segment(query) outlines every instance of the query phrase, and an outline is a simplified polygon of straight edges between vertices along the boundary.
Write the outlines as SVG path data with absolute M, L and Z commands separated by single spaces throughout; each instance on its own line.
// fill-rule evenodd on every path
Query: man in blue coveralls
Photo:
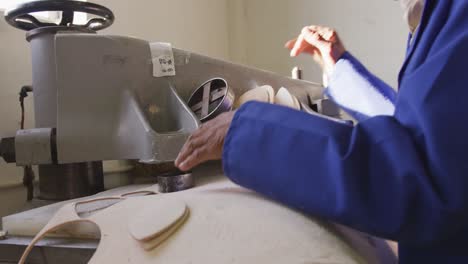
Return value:
M 398 241 L 400 263 L 468 263 L 468 139 L 468 0 L 401 0 L 407 8 L 409 22 L 412 29 L 406 59 L 400 73 L 398 93 L 368 71 L 343 46 L 334 30 L 317 26 L 305 27 L 298 39 L 287 43 L 293 56 L 308 52 L 321 64 L 328 80 L 326 93 L 359 121 L 357 125 L 348 125 L 286 108 L 257 102 L 247 103 L 234 113 L 227 113 L 206 124 L 191 136 L 175 163 L 182 170 L 188 170 L 205 161 L 222 159 L 225 173 L 234 182 L 306 213 L 345 225 L 376 236 Z

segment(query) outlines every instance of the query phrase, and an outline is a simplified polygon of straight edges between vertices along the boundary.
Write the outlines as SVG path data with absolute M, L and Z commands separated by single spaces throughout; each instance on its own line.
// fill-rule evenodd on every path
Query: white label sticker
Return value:
M 164 55 L 157 57 L 157 61 L 158 67 L 154 67 L 156 68 L 154 72 L 154 73 L 156 77 L 165 76 L 171 76 L 175 75 L 175 71 L 174 60 L 171 56 Z
M 176 76 L 174 57 L 171 44 L 167 43 L 151 43 L 150 45 L 152 58 L 153 70 L 153 76 L 157 77 L 172 76 Z

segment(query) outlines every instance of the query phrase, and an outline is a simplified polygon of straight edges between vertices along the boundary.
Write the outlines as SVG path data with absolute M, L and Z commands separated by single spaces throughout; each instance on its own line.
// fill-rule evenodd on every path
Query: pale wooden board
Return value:
M 88 221 L 98 224 L 102 238 L 98 248 L 90 263 L 136 263 L 140 264 L 161 263 L 291 263 L 368 263 L 361 256 L 322 224 L 298 212 L 285 207 L 235 185 L 227 180 L 217 184 L 212 184 L 204 188 L 169 194 L 162 194 L 126 199 L 85 219 L 81 219 L 76 215 L 74 204 L 65 205 L 39 234 L 35 241 L 50 230 L 54 230 L 65 223 L 83 221 Z M 147 251 L 133 238 L 128 229 L 128 223 L 142 211 L 153 207 L 157 200 L 171 204 L 173 200 L 185 202 L 190 209 L 190 215 L 178 230 L 174 230 L 153 250 Z M 160 214 L 171 213 L 171 209 L 162 207 L 158 209 Z
M 101 197 L 114 196 L 119 196 L 126 193 L 149 189 L 154 191 L 158 191 L 158 186 L 150 184 L 139 184 L 137 185 L 131 185 L 117 188 L 99 193 L 95 195 L 82 198 L 57 203 L 30 210 L 20 213 L 8 216 L 2 218 L 3 225 L 3 229 L 13 236 L 19 236 L 34 237 L 41 229 L 45 227 L 55 213 L 64 205 L 73 202 L 89 200 Z M 208 185 L 223 180 L 222 171 L 220 167 L 209 164 L 195 171 L 194 172 L 194 178 L 196 178 L 197 188 L 203 188 Z M 83 236 L 83 234 L 93 234 L 94 228 L 90 228 L 84 225 L 77 225 L 67 230 L 51 235 L 59 237 L 90 238 L 94 238 L 99 235 L 94 232 L 94 236 L 90 237 Z
M 113 224 L 104 225 L 100 232 L 105 235 L 100 245 L 106 245 L 99 248 L 91 263 L 156 263 L 182 263 L 186 262 L 199 263 L 280 263 L 395 263 L 395 258 L 389 259 L 387 248 L 379 249 L 366 239 L 349 239 L 360 235 L 352 232 L 345 234 L 338 233 L 331 227 L 290 209 L 284 207 L 237 186 L 218 174 L 200 181 L 197 188 L 178 193 L 132 198 L 104 210 L 91 217 L 95 219 L 110 217 Z M 190 209 L 190 215 L 180 228 L 167 233 L 162 236 L 143 244 L 134 239 L 128 231 L 128 223 L 132 217 L 145 208 L 151 207 L 152 201 L 163 197 L 176 197 L 185 201 Z M 98 196 L 118 195 L 142 189 L 147 186 L 133 186 Z M 35 213 L 48 221 L 52 217 L 43 211 Z M 48 208 L 49 213 L 55 213 L 60 205 Z M 382 260 L 382 251 L 387 254 L 387 258 Z M 118 233 L 119 237 L 107 235 Z M 149 186 L 154 189 L 158 186 Z
M 41 229 L 45 227 L 52 217 L 62 206 L 71 202 L 75 202 L 110 196 L 118 196 L 127 193 L 143 189 L 149 188 L 153 185 L 132 185 L 109 190 L 92 196 L 61 202 L 46 206 L 30 210 L 20 213 L 8 216 L 2 218 L 3 225 L 3 229 L 8 232 L 12 236 L 19 236 L 34 237 Z M 84 225 L 76 225 L 67 230 L 63 230 L 52 235 L 59 237 L 70 237 L 91 238 L 95 238 L 98 234 L 89 237 L 89 234 L 93 233 L 94 228 Z M 85 236 L 81 235 L 83 234 L 88 234 Z

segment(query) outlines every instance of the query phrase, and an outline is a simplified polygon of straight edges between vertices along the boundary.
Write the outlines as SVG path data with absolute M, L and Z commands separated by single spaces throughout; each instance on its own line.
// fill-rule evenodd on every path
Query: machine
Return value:
M 321 85 L 277 75 L 272 73 L 216 59 L 175 48 L 166 43 L 154 43 L 130 37 L 97 34 L 97 32 L 112 25 L 114 18 L 112 11 L 105 7 L 87 2 L 51 0 L 26 3 L 6 12 L 5 17 L 10 26 L 27 31 L 26 38 L 31 47 L 33 76 L 32 91 L 34 99 L 35 129 L 18 130 L 16 137 L 0 139 L 0 155 L 5 161 L 22 166 L 39 165 L 39 199 L 59 201 L 92 195 L 104 190 L 102 161 L 111 160 L 134 160 L 147 164 L 153 164 L 173 162 L 188 136 L 203 122 L 222 112 L 231 110 L 234 98 L 253 88 L 267 84 L 277 89 L 285 87 L 298 98 L 302 105 L 310 105 L 323 97 Z M 59 239 L 52 239 L 43 243 L 44 250 L 55 256 L 49 263 L 60 263 L 66 255 L 68 263 L 76 263 L 90 256 L 97 243 Z M 15 261 L 30 239 L 11 232 L 5 241 L 0 239 L 0 260 Z M 188 188 L 194 185 L 191 179 L 187 179 L 187 173 L 162 175 L 163 183 Z M 41 21 L 32 14 L 40 11 L 62 11 L 62 20 L 56 24 Z M 80 25 L 74 23 L 74 12 L 85 12 L 90 17 L 87 23 Z M 219 174 L 219 168 L 208 169 L 205 174 Z M 32 253 L 39 259 L 41 252 Z M 165 186 L 172 191 L 174 186 Z
M 20 166 L 39 165 L 39 180 L 40 198 L 48 200 L 64 200 L 93 194 L 103 190 L 102 171 L 102 160 L 138 160 L 144 163 L 155 163 L 170 162 L 174 160 L 188 135 L 199 126 L 200 120 L 187 105 L 191 95 L 201 86 L 214 79 L 224 80 L 233 96 L 239 96 L 249 89 L 267 84 L 277 88 L 286 87 L 303 102 L 321 98 L 322 93 L 320 85 L 276 75 L 268 72 L 222 61 L 172 47 L 164 43 L 150 43 L 144 40 L 121 36 L 100 35 L 95 32 L 113 24 L 114 15 L 108 8 L 87 2 L 51 0 L 27 3 L 6 12 L 6 19 L 11 26 L 27 31 L 26 39 L 30 42 L 32 54 L 34 109 L 36 129 L 18 131 L 16 137 L 3 139 L 0 144 L 0 155 L 8 162 L 13 162 Z M 31 13 L 39 11 L 63 11 L 62 20 L 56 25 L 39 21 Z M 84 25 L 73 24 L 73 12 L 87 12 L 92 18 Z

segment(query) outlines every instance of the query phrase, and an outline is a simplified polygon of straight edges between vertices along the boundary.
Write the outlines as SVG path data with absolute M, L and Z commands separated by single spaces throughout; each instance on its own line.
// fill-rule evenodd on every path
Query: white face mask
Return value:
M 400 0 L 400 3 L 405 13 L 404 14 L 404 18 L 407 22 L 409 26 L 410 30 L 413 34 L 419 25 L 422 15 L 424 7 L 425 0 Z

